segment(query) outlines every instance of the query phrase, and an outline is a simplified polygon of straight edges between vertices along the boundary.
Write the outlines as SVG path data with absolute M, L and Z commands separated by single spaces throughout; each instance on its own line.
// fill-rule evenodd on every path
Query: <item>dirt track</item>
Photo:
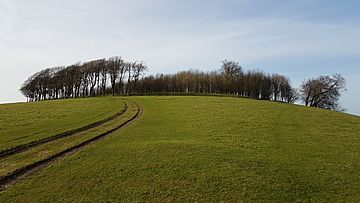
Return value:
M 126 102 L 122 102 L 125 104 L 125 108 L 119 112 L 114 115 L 104 119 L 80 128 L 75 129 L 58 134 L 38 140 L 32 141 L 32 142 L 17 146 L 9 149 L 1 150 L 0 153 L 0 160 L 3 158 L 26 151 L 32 148 L 58 139 L 66 137 L 71 136 L 84 131 L 101 125 L 107 122 L 112 120 L 121 115 L 127 111 L 128 107 Z
M 25 178 L 29 175 L 37 171 L 38 171 L 54 162 L 59 160 L 76 152 L 90 144 L 96 143 L 97 142 L 112 134 L 114 132 L 118 130 L 126 127 L 140 118 L 143 112 L 142 107 L 135 103 L 137 107 L 137 113 L 132 117 L 128 120 L 116 127 L 108 131 L 74 146 L 63 151 L 53 155 L 45 159 L 36 162 L 18 169 L 9 174 L 5 176 L 0 177 L 0 190 L 6 190 L 10 186 L 14 184 L 18 181 Z

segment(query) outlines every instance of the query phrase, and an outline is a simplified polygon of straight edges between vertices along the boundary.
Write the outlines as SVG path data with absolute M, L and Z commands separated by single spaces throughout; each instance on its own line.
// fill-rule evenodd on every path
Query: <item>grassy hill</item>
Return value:
M 64 132 L 68 130 L 79 128 L 114 115 L 122 109 L 124 105 L 121 100 L 110 97 L 104 98 L 89 98 L 76 100 L 74 99 L 65 100 L 45 101 L 30 103 L 4 104 L 0 105 L 0 151 L 6 149 L 22 144 L 54 135 L 54 134 Z
M 195 202 L 283 201 L 360 201 L 360 118 L 346 114 L 273 102 L 221 97 L 171 96 L 151 97 L 126 97 L 142 106 L 144 112 L 140 119 L 127 127 L 114 133 L 100 142 L 88 146 L 73 155 L 64 158 L 13 185 L 0 193 L 0 202 L 66 202 L 83 201 L 138 202 L 147 201 L 170 202 L 176 201 Z M 21 104 L 26 111 L 31 105 L 41 105 L 46 103 Z M 103 100 L 95 105 L 106 105 L 110 97 Z M 2 110 L 1 115 L 12 112 Z M 78 103 L 85 101 L 79 98 Z M 115 97 L 119 102 L 123 99 Z M 47 124 L 49 130 L 53 127 Z

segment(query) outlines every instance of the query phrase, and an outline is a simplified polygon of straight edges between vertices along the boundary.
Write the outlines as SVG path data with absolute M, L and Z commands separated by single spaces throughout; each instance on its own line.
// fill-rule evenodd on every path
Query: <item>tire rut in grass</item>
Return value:
M 128 107 L 127 103 L 123 102 L 125 106 L 126 107 L 119 112 L 109 117 L 99 121 L 90 124 L 86 126 L 71 130 L 58 134 L 38 140 L 33 141 L 29 143 L 23 144 L 9 149 L 1 150 L 0 153 L 0 159 L 29 150 L 30 149 L 55 140 L 73 135 L 90 129 L 101 125 L 118 117 L 127 111 Z
M 55 154 L 47 158 L 33 163 L 18 169 L 12 172 L 7 175 L 0 177 L 0 191 L 5 190 L 10 186 L 14 184 L 18 181 L 35 172 L 38 171 L 54 162 L 72 154 L 87 146 L 87 145 L 95 143 L 101 140 L 110 135 L 114 132 L 118 130 L 126 127 L 141 117 L 143 110 L 141 106 L 136 103 L 135 104 L 137 107 L 137 112 L 128 120 L 122 123 L 118 126 L 110 130 L 100 134 L 92 138 L 58 153 Z

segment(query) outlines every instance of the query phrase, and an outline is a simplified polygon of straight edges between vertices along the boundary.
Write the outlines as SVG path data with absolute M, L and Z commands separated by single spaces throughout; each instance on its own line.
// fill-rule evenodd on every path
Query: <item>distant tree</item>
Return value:
M 147 69 L 147 66 L 143 63 L 145 62 L 135 63 L 137 62 L 133 63 L 132 70 L 133 74 L 132 78 L 133 76 L 133 85 L 132 89 L 135 89 L 136 87 L 136 85 L 141 76 L 144 74 Z
M 95 87 L 97 83 L 97 72 L 96 61 L 91 61 L 86 63 L 88 74 L 88 79 L 90 87 L 90 92 L 89 92 L 91 96 L 94 96 L 95 94 Z
M 341 95 L 341 92 L 345 90 L 346 80 L 339 74 L 334 74 L 332 77 L 328 76 L 321 76 L 315 79 L 309 79 L 301 84 L 301 97 L 306 106 L 316 107 L 334 110 L 338 111 L 342 109 L 339 104 L 339 99 Z
M 271 86 L 272 82 L 271 84 L 271 76 L 267 75 L 263 75 L 261 83 L 261 99 L 264 100 L 270 100 L 271 94 L 272 96 Z
M 276 102 L 277 101 L 280 94 L 281 89 L 280 88 L 282 81 L 282 76 L 278 74 L 273 74 L 271 77 L 271 86 L 273 94 L 273 98 Z
M 112 57 L 108 60 L 107 65 L 110 77 L 111 86 L 112 90 L 112 94 L 113 96 L 115 95 L 116 87 L 116 82 L 120 73 L 120 69 L 122 65 L 125 62 L 120 58 L 122 57 Z
M 293 88 L 290 84 L 286 84 L 284 87 L 284 91 L 282 93 L 282 97 L 283 97 L 285 102 L 290 103 L 295 103 L 298 99 L 299 101 L 300 95 L 297 89 Z
M 239 63 L 232 61 L 230 61 L 226 59 L 227 60 L 222 61 L 222 65 L 220 71 L 221 74 L 223 78 L 223 82 L 226 93 L 234 93 L 236 92 L 235 88 L 237 79 L 242 75 L 242 68 L 239 64 Z
M 132 62 L 134 63 L 129 62 L 127 63 L 126 63 L 127 79 L 128 79 L 127 82 L 127 94 L 130 94 L 132 91 L 132 76 L 133 68 L 136 64 L 138 62 Z
M 249 89 L 249 93 L 248 97 L 255 99 L 260 99 L 261 94 L 262 84 L 264 76 L 264 73 L 258 70 L 254 71 L 249 71 L 247 74 L 248 81 L 246 82 L 248 83 L 247 85 Z
M 82 64 L 79 68 L 79 70 L 81 74 L 81 86 L 82 96 L 83 98 L 88 95 L 88 92 L 89 80 L 88 80 L 90 72 L 88 69 L 89 68 L 87 64 L 85 63 L 86 64 Z
M 106 93 L 106 89 L 108 76 L 109 66 L 108 68 L 107 63 L 105 59 L 102 59 L 98 61 L 98 64 L 97 64 L 100 71 L 100 77 L 98 78 L 101 78 L 99 85 L 101 89 L 101 93 L 102 93 L 104 97 Z M 100 92 L 97 93 L 100 94 Z
M 127 69 L 128 65 L 127 67 L 127 62 L 121 61 L 123 62 L 119 63 L 119 74 L 118 78 L 119 78 L 118 87 L 118 91 L 119 95 L 120 93 L 124 93 L 125 92 L 124 87 L 124 80 Z
M 34 81 L 35 77 L 35 75 L 32 75 L 21 85 L 20 92 L 26 97 L 28 102 L 30 101 L 34 101 L 35 100 L 35 96 L 36 92 Z

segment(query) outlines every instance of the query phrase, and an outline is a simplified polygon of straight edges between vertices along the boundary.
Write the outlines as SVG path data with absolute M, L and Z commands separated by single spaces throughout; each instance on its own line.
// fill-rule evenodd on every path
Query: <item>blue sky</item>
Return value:
M 236 60 L 242 64 L 245 69 L 260 69 L 270 73 L 281 73 L 289 76 L 295 86 L 299 86 L 304 79 L 325 74 L 342 73 L 348 81 L 347 90 L 341 100 L 343 106 L 351 113 L 360 115 L 359 95 L 360 83 L 360 2 L 353 0 L 301 0 L 238 0 L 210 1 L 200 0 L 196 1 L 186 0 L 181 1 L 159 0 L 106 0 L 0 0 L 0 92 L 0 102 L 25 101 L 18 90 L 22 82 L 30 75 L 44 68 L 115 55 L 119 55 L 128 60 L 144 60 L 150 68 L 149 74 L 161 72 L 170 73 L 192 68 L 204 70 L 213 70 L 218 68 L 222 59 Z

